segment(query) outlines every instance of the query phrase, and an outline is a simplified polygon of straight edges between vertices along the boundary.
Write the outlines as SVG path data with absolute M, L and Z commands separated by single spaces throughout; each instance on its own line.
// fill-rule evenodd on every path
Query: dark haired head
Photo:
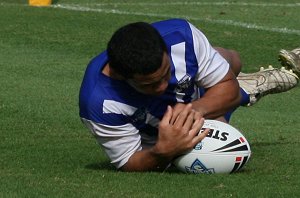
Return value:
M 112 37 L 108 44 L 107 49 L 110 67 L 116 72 L 126 78 L 132 78 L 136 74 L 145 75 L 153 73 L 159 69 L 161 65 L 163 57 L 163 53 L 167 51 L 166 46 L 162 38 L 156 29 L 151 26 L 150 24 L 142 22 L 136 22 L 122 27 L 115 32 Z

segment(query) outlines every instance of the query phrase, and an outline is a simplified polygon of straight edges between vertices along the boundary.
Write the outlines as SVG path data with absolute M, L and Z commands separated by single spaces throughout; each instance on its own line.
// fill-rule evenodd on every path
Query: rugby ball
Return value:
M 240 170 L 248 161 L 251 155 L 250 147 L 248 142 L 241 132 L 232 126 L 223 122 L 218 121 L 214 120 L 206 120 L 202 128 L 199 133 L 201 133 L 207 128 L 211 129 L 210 130 L 207 136 L 200 142 L 190 151 L 176 158 L 173 163 L 178 169 L 186 173 L 200 174 L 201 173 L 211 174 L 216 173 L 232 173 Z

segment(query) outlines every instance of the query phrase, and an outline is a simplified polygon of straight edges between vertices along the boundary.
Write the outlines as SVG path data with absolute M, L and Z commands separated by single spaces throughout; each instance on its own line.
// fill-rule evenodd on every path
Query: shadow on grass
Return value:
M 222 175 L 229 175 L 248 174 L 252 173 L 252 170 L 248 168 L 241 168 L 243 169 L 236 171 L 238 172 L 230 173 L 215 173 L 213 174 Z M 192 175 L 192 173 L 185 173 L 180 171 L 175 167 L 173 166 L 171 167 L 165 171 L 165 173 L 174 174 Z M 197 173 L 201 175 L 202 174 L 207 174 L 205 173 Z
M 109 161 L 105 161 L 107 162 L 94 163 L 86 165 L 85 168 L 88 169 L 97 171 L 102 170 L 111 171 L 115 172 L 118 171 Z M 166 174 L 176 174 L 183 175 L 188 173 L 184 173 L 178 170 L 175 166 L 172 166 L 163 172 Z M 247 168 L 243 168 L 243 169 L 238 171 L 238 172 L 231 173 L 230 175 L 239 175 L 239 174 L 243 175 L 247 175 L 252 173 L 253 172 L 251 169 Z M 224 173 L 221 175 L 229 175 L 229 173 Z
M 108 161 L 103 161 L 105 162 L 96 163 L 92 163 L 85 166 L 86 169 L 95 170 L 100 171 L 98 170 L 115 171 L 119 171 Z M 172 166 L 170 167 L 166 170 L 164 171 L 165 173 L 180 174 L 185 174 L 183 173 L 177 169 L 175 168 L 177 167 Z
M 89 164 L 85 166 L 86 169 L 95 170 L 101 170 L 116 171 L 117 169 L 108 161 L 103 161 L 105 162 L 95 163 Z
M 100 170 L 113 171 L 119 171 L 108 161 L 103 161 L 105 162 L 95 163 L 89 164 L 84 167 L 87 169 L 98 171 Z M 178 174 L 182 175 L 187 174 L 180 171 L 174 166 L 170 166 L 167 170 L 164 171 L 164 173 L 171 174 Z M 248 174 L 252 173 L 253 171 L 253 170 L 248 168 L 244 168 L 236 172 L 231 174 L 231 175 Z M 225 173 L 222 175 L 226 175 L 229 173 Z

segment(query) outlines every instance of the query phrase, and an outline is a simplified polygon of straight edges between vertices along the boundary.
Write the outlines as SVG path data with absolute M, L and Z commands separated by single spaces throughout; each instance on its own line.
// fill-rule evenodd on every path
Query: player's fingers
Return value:
M 200 133 L 194 137 L 192 141 L 193 145 L 196 145 L 197 144 L 205 138 L 208 134 L 210 130 L 208 127 L 207 129 L 206 129 L 201 133 Z
M 200 113 L 196 111 L 195 110 L 194 121 L 192 128 L 201 127 L 202 127 L 204 123 L 204 119 Z
M 196 136 L 204 124 L 204 120 L 206 119 L 202 118 L 201 118 L 194 121 L 191 131 L 189 132 L 192 133 L 191 135 L 195 136 L 195 134 Z
M 184 131 L 188 132 L 192 127 L 194 124 L 194 120 L 195 122 L 194 117 L 195 111 L 192 110 L 188 115 L 185 122 L 184 121 L 183 127 L 183 131 Z
M 172 107 L 168 105 L 167 109 L 160 123 L 163 124 L 169 124 L 172 117 Z
M 175 124 L 174 123 L 177 118 L 177 117 L 183 110 L 186 106 L 186 104 L 181 103 L 177 103 L 173 108 L 173 115 L 171 120 L 171 124 Z
M 203 118 L 203 116 L 200 112 L 196 111 L 195 112 L 194 118 L 195 120 Z
M 172 117 L 170 123 L 173 124 L 175 123 L 176 119 L 177 119 L 179 114 L 180 114 L 181 111 L 177 109 L 173 109 L 173 112 Z
M 174 127 L 175 126 L 179 128 L 182 127 L 186 120 L 192 109 L 192 105 L 191 104 L 187 104 L 189 105 L 186 105 L 182 112 L 178 115 L 174 123 Z
M 192 137 L 198 136 L 200 135 L 199 133 L 202 128 L 204 124 L 204 118 L 199 119 L 201 120 L 196 120 L 194 123 L 192 128 L 189 132 L 189 133 L 191 136 Z

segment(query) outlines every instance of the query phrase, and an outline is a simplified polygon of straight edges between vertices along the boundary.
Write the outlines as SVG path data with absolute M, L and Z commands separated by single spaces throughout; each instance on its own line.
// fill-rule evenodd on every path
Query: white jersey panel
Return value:
M 196 57 L 198 62 L 199 68 L 195 81 L 197 82 L 197 85 L 202 87 L 207 88 L 211 87 L 218 83 L 221 79 L 222 80 L 227 73 L 229 69 L 229 65 L 227 61 L 212 47 L 203 33 L 191 24 L 189 23 L 192 33 L 193 37 L 194 49 Z
M 171 55 L 173 62 L 175 70 L 175 76 L 177 80 L 178 81 L 179 81 L 186 76 L 187 72 L 186 68 L 185 53 L 185 45 L 186 43 L 184 42 L 182 42 L 171 46 Z M 183 104 L 184 100 L 183 99 L 185 95 L 185 93 L 176 92 L 176 98 L 177 102 L 182 102 Z
M 122 167 L 129 159 L 131 155 L 138 151 L 142 150 L 142 148 L 146 148 L 150 147 L 154 145 L 157 137 L 148 136 L 147 134 L 140 134 L 138 129 L 130 123 L 122 125 L 117 126 L 113 126 L 97 123 L 87 119 L 81 118 L 82 122 L 85 124 L 96 138 L 98 142 L 102 147 L 107 155 L 110 159 L 112 164 L 118 168 Z M 123 103 L 112 100 L 104 100 L 103 104 L 103 113 L 110 113 L 126 115 L 132 115 L 138 109 L 131 106 Z M 145 122 L 149 124 L 154 127 L 157 127 L 160 120 L 148 113 L 147 114 Z
M 103 105 L 103 113 L 112 113 L 126 115 L 131 115 L 138 109 L 136 108 L 131 106 L 123 103 L 112 100 L 104 100 Z
M 178 81 L 183 78 L 186 74 L 186 70 L 185 53 L 185 42 L 182 42 L 171 46 L 171 56 L 174 64 L 175 70 L 175 76 Z
M 129 159 L 131 155 L 138 151 L 142 150 L 141 141 L 141 137 L 138 130 L 134 126 L 130 124 L 119 126 L 112 126 L 96 123 L 90 120 L 85 119 L 81 118 L 82 122 L 89 128 L 92 133 L 96 138 L 98 142 L 102 147 L 107 155 L 108 155 L 110 159 L 112 164 L 118 168 L 122 167 Z

